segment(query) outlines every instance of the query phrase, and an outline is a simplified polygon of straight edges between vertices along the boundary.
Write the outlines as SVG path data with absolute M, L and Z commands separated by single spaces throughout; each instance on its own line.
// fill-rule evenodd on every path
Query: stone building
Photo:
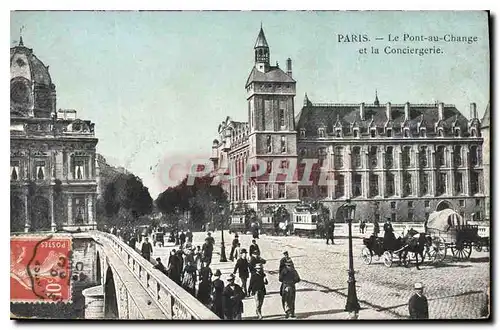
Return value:
M 489 222 L 490 218 L 490 210 L 491 206 L 490 201 L 490 175 L 491 177 L 490 168 L 490 104 L 488 103 L 482 120 L 481 121 L 481 134 L 483 138 L 483 152 L 484 184 L 485 206 L 485 210 L 484 219 Z
M 54 231 L 59 229 L 72 230 L 86 230 L 95 228 L 95 209 L 96 191 L 95 150 L 98 141 L 94 134 L 94 125 L 91 121 L 78 119 L 76 110 L 56 110 L 56 89 L 51 79 L 48 68 L 34 55 L 33 50 L 25 47 L 21 38 L 18 46 L 10 49 L 11 94 L 10 109 L 10 140 L 11 144 L 10 165 L 11 191 L 11 232 Z
M 254 47 L 255 62 L 246 83 L 248 110 L 248 122 L 237 122 L 227 119 L 219 128 L 219 139 L 214 141 L 212 147 L 212 160 L 217 169 L 227 171 L 230 178 L 226 188 L 233 204 L 242 203 L 256 210 L 261 216 L 268 206 L 284 205 L 290 212 L 301 200 L 321 200 L 330 210 L 331 217 L 341 219 L 335 214 L 347 198 L 357 204 L 356 219 L 404 221 L 423 221 L 430 212 L 447 208 L 453 208 L 468 219 L 484 219 L 485 198 L 482 157 L 483 139 L 475 103 L 470 104 L 470 121 L 453 105 L 439 102 L 431 104 L 402 104 L 380 103 L 377 94 L 373 103 L 341 104 L 317 104 L 310 101 L 306 94 L 302 108 L 296 117 L 294 113 L 295 81 L 292 77 L 292 63 L 288 58 L 286 72 L 270 64 L 270 50 L 261 27 Z M 246 168 L 255 166 L 257 159 L 266 162 L 267 168 L 264 175 L 248 178 L 243 175 Z M 311 176 L 312 185 L 304 184 L 304 162 L 314 163 Z M 284 175 L 272 176 L 273 170 Z M 295 175 L 286 175 L 291 170 Z

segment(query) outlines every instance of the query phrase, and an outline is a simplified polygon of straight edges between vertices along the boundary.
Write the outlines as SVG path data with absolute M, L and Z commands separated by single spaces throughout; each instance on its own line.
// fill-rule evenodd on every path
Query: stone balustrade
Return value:
M 218 320 L 219 318 L 211 311 L 202 304 L 194 297 L 179 286 L 164 274 L 158 270 L 154 269 L 152 264 L 143 258 L 129 246 L 115 236 L 107 233 L 94 231 L 90 234 L 104 239 L 121 259 L 128 269 L 147 292 L 150 297 L 152 302 L 170 319 L 203 320 Z

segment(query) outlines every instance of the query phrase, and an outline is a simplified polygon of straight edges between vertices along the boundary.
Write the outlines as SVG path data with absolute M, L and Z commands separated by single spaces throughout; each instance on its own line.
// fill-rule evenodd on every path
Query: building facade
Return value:
M 483 138 L 483 157 L 484 179 L 484 184 L 485 206 L 485 215 L 484 217 L 486 221 L 490 221 L 490 208 L 491 210 L 490 198 L 491 184 L 490 179 L 491 175 L 490 170 L 490 160 L 491 162 L 490 153 L 490 104 L 488 103 L 482 120 L 481 121 L 481 134 Z
M 224 185 L 234 206 L 240 203 L 254 209 L 262 216 L 268 206 L 282 205 L 290 211 L 302 200 L 320 200 L 330 211 L 332 218 L 342 220 L 336 211 L 348 198 L 357 205 L 357 219 L 419 222 L 425 220 L 429 213 L 451 207 L 467 219 L 484 220 L 485 200 L 483 164 L 483 137 L 475 103 L 470 104 L 470 120 L 464 117 L 454 105 L 441 103 L 427 104 L 402 104 L 380 103 L 377 94 L 373 103 L 343 104 L 315 104 L 306 96 L 298 116 L 294 115 L 295 81 L 292 77 L 292 59 L 287 60 L 286 72 L 270 64 L 270 49 L 261 27 L 254 47 L 255 62 L 246 83 L 248 110 L 248 122 L 235 122 L 228 119 L 219 126 L 219 139 L 214 141 L 212 147 L 212 160 L 217 170 L 229 172 L 229 182 Z M 263 175 L 247 177 L 244 170 L 264 163 L 268 165 Z M 308 164 L 312 164 L 310 178 L 307 169 Z
M 10 164 L 11 192 L 11 232 L 26 232 L 68 230 L 86 230 L 95 228 L 96 218 L 95 210 L 97 185 L 96 176 L 96 145 L 98 141 L 94 134 L 94 124 L 88 120 L 78 120 L 76 110 L 56 110 L 56 89 L 51 79 L 48 69 L 34 54 L 32 49 L 25 47 L 21 38 L 19 45 L 10 49 L 11 94 L 10 109 L 10 139 L 11 147 Z

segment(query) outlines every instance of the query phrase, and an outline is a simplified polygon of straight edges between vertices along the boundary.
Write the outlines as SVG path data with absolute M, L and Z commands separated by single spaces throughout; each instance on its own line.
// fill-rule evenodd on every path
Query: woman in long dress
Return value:
M 200 270 L 199 271 L 199 280 L 200 280 L 199 284 L 198 293 L 197 297 L 200 302 L 206 305 L 209 303 L 210 298 L 211 280 L 212 274 L 211 270 L 208 266 L 208 262 L 203 262 L 203 264 Z
M 196 285 L 197 269 L 193 264 L 190 259 L 186 260 L 186 265 L 183 272 L 182 287 L 193 296 L 195 297 L 196 295 Z

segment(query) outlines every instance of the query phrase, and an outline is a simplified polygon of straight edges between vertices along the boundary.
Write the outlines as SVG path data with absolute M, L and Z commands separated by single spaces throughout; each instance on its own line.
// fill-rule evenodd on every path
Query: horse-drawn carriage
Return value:
M 432 262 L 440 262 L 444 260 L 447 254 L 449 248 L 453 256 L 459 260 L 466 260 L 470 258 L 473 246 L 482 246 L 484 240 L 478 234 L 478 225 L 470 225 L 457 213 L 449 208 L 441 211 L 431 213 L 426 224 L 426 233 L 432 237 L 432 247 L 427 251 Z

